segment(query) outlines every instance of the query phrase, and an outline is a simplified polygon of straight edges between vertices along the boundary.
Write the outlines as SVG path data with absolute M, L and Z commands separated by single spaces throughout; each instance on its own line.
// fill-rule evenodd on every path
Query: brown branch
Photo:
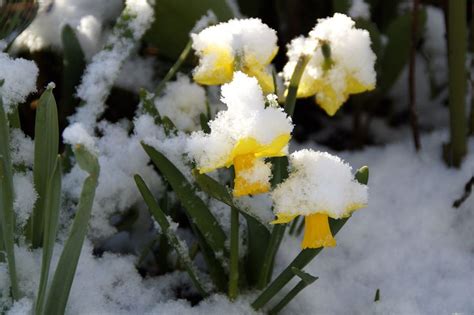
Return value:
M 409 98 L 410 120 L 414 143 L 416 150 L 419 151 L 421 147 L 419 132 L 417 112 L 416 111 L 416 77 L 415 79 L 416 71 L 416 48 L 418 40 L 418 26 L 419 4 L 420 0 L 413 0 L 412 19 L 412 28 L 411 47 L 410 52 L 409 75 Z

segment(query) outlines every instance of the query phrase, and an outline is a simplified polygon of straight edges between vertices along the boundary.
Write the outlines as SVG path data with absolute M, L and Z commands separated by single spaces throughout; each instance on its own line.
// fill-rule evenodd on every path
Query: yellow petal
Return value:
M 325 214 L 316 213 L 305 217 L 305 228 L 304 237 L 301 245 L 303 249 L 308 248 L 333 247 L 336 246 L 336 241 L 333 237 L 330 229 L 328 220 L 328 216 Z
M 265 63 L 260 63 L 254 55 L 249 54 L 245 55 L 245 61 L 243 65 L 241 70 L 248 75 L 254 77 L 258 80 L 260 85 L 262 89 L 265 94 L 273 93 L 275 89 L 274 86 L 273 79 L 272 75 L 265 70 L 268 65 L 272 60 L 276 54 L 279 48 L 276 48 Z
M 194 80 L 199 83 L 205 85 L 220 85 L 231 81 L 233 77 L 233 65 L 234 59 L 230 50 L 223 47 L 215 46 L 208 46 L 200 54 L 200 65 L 194 75 Z M 204 67 L 202 63 L 206 63 Z
M 240 155 L 235 157 L 233 162 L 234 166 L 235 174 L 233 195 L 236 197 L 258 194 L 268 192 L 270 189 L 270 184 L 268 181 L 266 182 L 259 181 L 251 182 L 241 174 L 244 172 L 249 171 L 254 167 L 256 158 L 251 152 L 250 154 Z
M 288 223 L 297 217 L 298 215 L 293 214 L 289 214 L 279 213 L 281 214 L 277 214 L 277 219 L 273 221 L 269 222 L 272 224 L 283 224 Z

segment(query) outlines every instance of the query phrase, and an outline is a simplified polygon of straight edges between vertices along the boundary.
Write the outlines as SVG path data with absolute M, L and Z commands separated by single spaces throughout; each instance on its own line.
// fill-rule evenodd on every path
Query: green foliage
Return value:
M 38 194 L 38 198 L 35 205 L 32 216 L 29 223 L 31 228 L 29 236 L 33 248 L 40 247 L 43 241 L 44 225 L 44 216 L 46 204 L 46 193 L 50 177 L 53 172 L 56 162 L 58 152 L 59 140 L 59 133 L 57 107 L 52 91 L 52 87 L 48 87 L 40 98 L 36 114 L 35 131 L 35 141 L 34 166 L 33 170 L 34 180 L 34 184 Z
M 96 156 L 82 146 L 75 146 L 74 152 L 79 165 L 82 169 L 88 173 L 88 177 L 85 180 L 82 189 L 79 202 L 76 213 L 69 236 L 67 239 L 62 252 L 47 296 L 43 310 L 40 314 L 57 315 L 64 313 L 72 284 L 86 234 L 89 220 L 92 209 L 95 192 L 97 186 L 100 167 Z

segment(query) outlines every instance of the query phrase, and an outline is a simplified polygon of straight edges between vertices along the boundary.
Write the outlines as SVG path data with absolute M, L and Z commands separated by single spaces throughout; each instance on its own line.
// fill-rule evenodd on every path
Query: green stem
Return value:
M 278 304 L 270 310 L 268 314 L 272 315 L 277 314 L 300 292 L 308 286 L 308 284 L 304 281 L 302 280 L 298 282 L 298 283 Z
M 173 78 L 180 68 L 189 55 L 191 51 L 192 45 L 192 39 L 190 38 L 185 47 L 181 53 L 178 59 L 158 85 L 155 91 L 155 93 L 158 97 L 164 88 L 166 83 L 171 79 Z
M 228 295 L 231 300 L 235 300 L 238 294 L 239 266 L 239 214 L 237 208 L 231 208 L 231 219 L 230 252 L 230 267 L 229 286 Z
M 455 1 L 449 1 L 448 16 L 448 21 L 449 25 L 448 30 L 448 47 L 449 51 L 448 55 L 449 71 L 449 97 L 450 119 L 450 127 L 451 141 L 448 149 L 447 160 L 448 164 L 460 167 L 463 158 L 467 151 L 467 129 L 465 109 L 465 101 L 467 76 L 465 66 L 467 42 L 466 41 L 467 32 L 466 11 L 466 0 L 457 0 Z
M 18 106 L 15 106 L 12 113 L 8 114 L 8 120 L 10 124 L 10 127 L 16 129 L 20 129 L 21 127 L 20 119 L 19 114 Z
M 290 117 L 293 115 L 296 101 L 298 87 L 305 68 L 308 63 L 310 59 L 310 56 L 302 54 L 299 58 L 291 78 L 286 99 L 285 107 L 285 111 Z

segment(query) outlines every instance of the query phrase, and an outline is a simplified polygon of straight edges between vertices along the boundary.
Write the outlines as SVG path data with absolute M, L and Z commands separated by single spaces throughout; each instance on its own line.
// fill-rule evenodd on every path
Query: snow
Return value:
M 30 51 L 33 52 L 48 48 L 58 49 L 62 49 L 61 34 L 62 30 L 66 24 L 70 25 L 74 30 L 84 51 L 87 58 L 88 59 L 99 50 L 102 43 L 102 31 L 105 26 L 118 16 L 123 5 L 123 1 L 119 0 L 104 1 L 84 0 L 60 0 L 50 1 L 45 0 L 38 1 L 39 7 L 37 15 L 33 22 L 17 38 L 14 43 L 16 49 L 26 48 Z
M 32 140 L 28 137 L 19 129 L 12 129 L 10 135 L 10 149 L 12 161 L 13 165 L 20 165 L 22 164 L 29 167 L 33 167 L 34 153 L 34 144 Z
M 208 122 L 212 133 L 208 134 L 201 132 L 193 133 L 188 141 L 187 150 L 196 161 L 199 169 L 213 169 L 224 166 L 234 147 L 240 139 L 251 138 L 262 144 L 268 144 L 281 135 L 290 134 L 293 128 L 291 121 L 281 108 L 269 107 L 265 108 L 263 93 L 256 79 L 249 77 L 243 73 L 237 71 L 232 82 L 224 85 L 222 89 L 222 101 L 228 106 L 227 110 L 219 112 L 214 120 Z
M 63 138 L 64 142 L 73 146 L 79 145 L 83 145 L 88 151 L 92 152 L 96 152 L 97 150 L 95 146 L 95 141 L 94 137 L 89 134 L 82 124 L 78 123 L 75 123 L 68 126 L 63 132 Z
M 24 102 L 29 94 L 36 91 L 36 81 L 38 74 L 38 68 L 34 62 L 21 58 L 11 58 L 7 53 L 0 52 L 0 83 L 3 81 L 3 85 L 0 84 L 0 94 L 2 98 L 4 108 L 7 113 L 13 111 L 14 107 L 20 103 Z
M 36 201 L 38 196 L 33 183 L 33 176 L 32 172 L 28 172 L 24 174 L 18 173 L 14 174 L 13 179 L 14 190 L 15 194 L 14 205 L 14 209 L 16 216 L 16 223 L 21 229 L 25 226 L 29 217 L 32 212 L 33 207 Z
M 178 129 L 189 132 L 199 130 L 201 129 L 200 120 L 200 114 L 206 114 L 206 102 L 207 102 L 205 89 L 193 82 L 185 75 L 179 75 L 176 81 L 168 82 L 164 90 L 164 95 L 154 100 L 155 106 L 162 117 L 166 116 L 171 119 L 171 120 Z
M 116 80 L 125 61 L 130 55 L 136 44 L 151 24 L 154 18 L 153 13 L 153 9 L 146 0 L 127 0 L 122 14 L 119 18 L 112 32 L 106 41 L 105 48 L 94 56 L 88 65 L 82 78 L 81 83 L 77 89 L 77 95 L 84 103 L 70 119 L 70 122 L 80 122 L 84 125 L 86 129 L 91 129 L 105 109 L 105 101 L 115 80 Z
M 315 213 L 324 213 L 333 218 L 337 219 L 349 216 L 352 211 L 366 205 L 368 200 L 367 191 L 367 186 L 357 183 L 352 173 L 352 168 L 338 157 L 325 152 L 314 151 L 306 149 L 292 153 L 289 159 L 290 165 L 289 167 L 290 171 L 289 177 L 282 183 L 278 185 L 272 193 L 276 215 L 309 215 Z

